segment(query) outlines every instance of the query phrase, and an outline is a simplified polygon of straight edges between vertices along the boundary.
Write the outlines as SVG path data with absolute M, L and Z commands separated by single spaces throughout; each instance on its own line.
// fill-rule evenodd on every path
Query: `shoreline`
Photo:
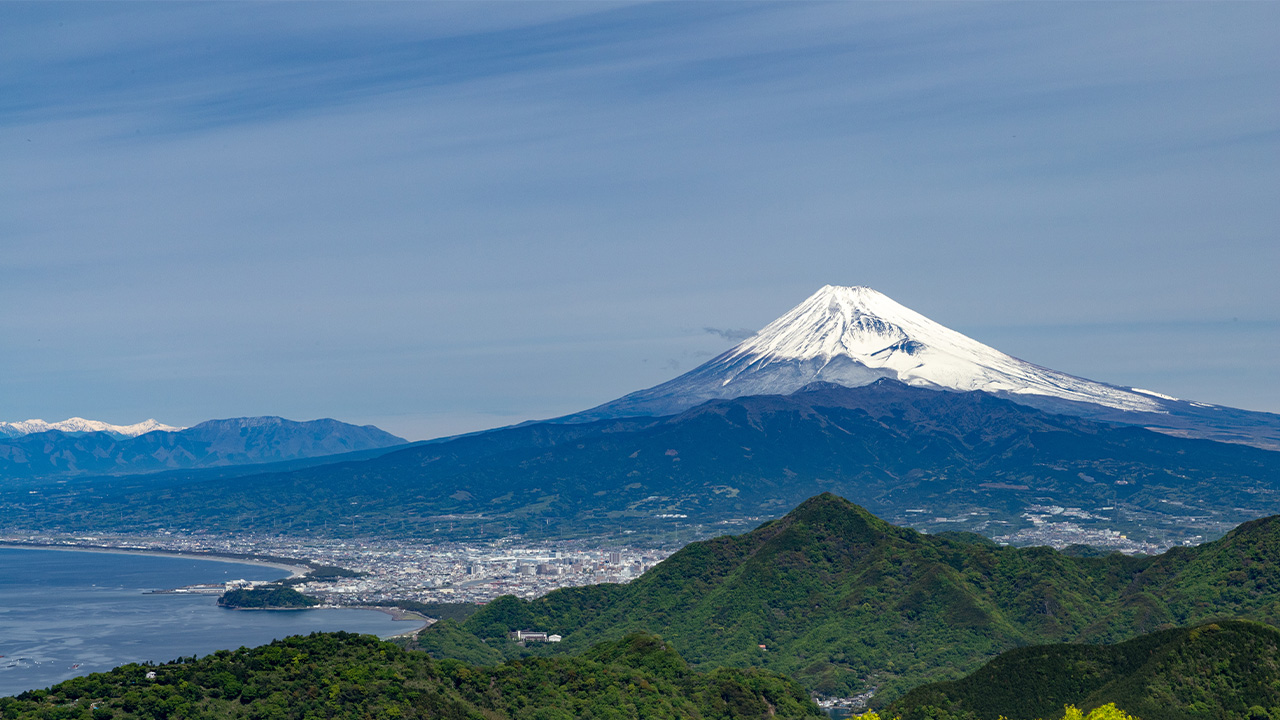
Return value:
M 216 606 L 222 609 L 237 612 L 253 612 L 257 611 L 274 612 L 297 612 L 317 610 L 360 610 L 380 612 L 390 616 L 394 622 L 406 622 L 421 623 L 418 627 L 388 635 L 383 639 L 388 639 L 415 635 L 433 624 L 435 620 L 416 611 L 402 609 L 396 606 L 352 605 L 321 604 L 321 605 L 301 607 L 240 607 Z
M 144 555 L 159 557 L 178 557 L 228 563 L 236 563 L 269 567 L 289 572 L 289 578 L 302 577 L 313 568 L 305 561 L 298 561 L 297 565 L 279 561 L 242 557 L 226 554 L 170 550 L 164 549 L 125 548 L 109 546 L 21 543 L 9 541 L 0 541 L 0 549 L 35 550 L 46 550 L 70 552 L 87 552 Z
M 351 605 L 353 606 L 333 606 L 345 608 L 373 610 L 390 615 L 395 622 L 411 621 L 423 623 L 419 627 L 389 636 L 385 639 L 409 636 L 414 636 L 434 623 L 433 619 L 416 611 L 408 610 L 395 606 Z
M 225 554 L 156 549 L 127 548 L 104 546 L 28 543 L 0 541 L 0 549 L 31 550 L 48 550 L 52 551 L 142 555 L 157 557 L 177 557 L 228 563 L 238 563 L 276 568 L 290 573 L 289 578 L 304 577 L 313 567 L 305 561 L 293 564 L 263 559 L 254 559 Z M 359 605 L 324 605 L 302 608 L 221 608 L 239 611 L 248 610 L 283 610 L 292 611 L 318 609 L 344 609 L 377 611 L 392 617 L 393 621 L 421 623 L 418 627 L 390 635 L 386 639 L 415 635 L 433 624 L 433 619 L 416 611 L 405 610 L 397 606 Z

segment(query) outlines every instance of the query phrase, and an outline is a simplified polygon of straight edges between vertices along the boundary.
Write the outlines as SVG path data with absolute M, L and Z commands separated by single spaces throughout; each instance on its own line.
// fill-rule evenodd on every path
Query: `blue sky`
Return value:
M 358 3 L 7 3 L 0 4 L 0 389 L 0 419 L 88 417 L 122 423 L 150 417 L 181 425 L 215 417 L 270 414 L 371 423 L 415 439 L 573 412 L 672 377 L 732 345 L 718 330 L 758 329 L 824 284 L 868 284 L 932 318 L 1019 357 L 1085 377 L 1250 409 L 1280 412 L 1280 92 L 1280 6 L 1273 3 Z

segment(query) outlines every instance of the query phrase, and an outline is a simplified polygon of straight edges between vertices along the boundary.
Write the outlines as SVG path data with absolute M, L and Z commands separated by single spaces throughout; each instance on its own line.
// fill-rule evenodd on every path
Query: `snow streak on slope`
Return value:
M 664 384 L 629 395 L 570 418 L 583 419 L 632 415 L 669 414 L 710 400 L 762 394 L 789 394 L 817 380 L 855 388 L 882 378 L 892 378 L 913 386 L 958 391 L 983 391 L 1015 399 L 1040 397 L 1096 405 L 1128 412 L 1161 413 L 1165 409 L 1158 398 L 1062 373 L 1014 358 L 934 322 L 870 288 L 827 286 L 741 344 L 690 372 Z
M 135 437 L 153 431 L 175 432 L 184 429 L 163 424 L 153 419 L 130 425 L 122 426 L 76 417 L 67 420 L 51 423 L 38 419 L 33 419 L 17 422 L 0 422 L 0 436 L 16 437 L 34 433 L 45 432 L 52 430 L 70 433 L 105 432 L 120 437 Z

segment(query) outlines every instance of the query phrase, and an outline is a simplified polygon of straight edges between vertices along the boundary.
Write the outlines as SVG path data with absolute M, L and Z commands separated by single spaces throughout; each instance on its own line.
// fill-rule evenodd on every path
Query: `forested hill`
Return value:
M 933 708 L 948 708 L 956 720 L 1031 720 L 1058 712 L 1067 703 L 1087 710 L 1110 702 L 1140 717 L 1164 720 L 1201 720 L 1227 718 L 1270 720 L 1280 708 L 1280 630 L 1248 621 L 1223 621 L 1191 628 L 1182 628 L 1145 635 L 1116 645 L 1059 644 L 1010 650 L 961 680 L 924 686 L 913 690 L 893 706 L 885 716 L 902 716 L 904 720 L 937 716 Z
M 924 535 L 886 523 L 842 498 L 825 493 L 749 533 L 690 544 L 627 586 L 607 585 L 559 590 L 530 602 L 507 596 L 490 603 L 462 624 L 463 629 L 501 649 L 508 629 L 533 629 L 562 634 L 567 652 L 639 629 L 660 634 L 696 666 L 761 666 L 795 676 L 808 687 L 829 694 L 850 694 L 879 687 L 879 698 L 886 701 L 923 682 L 957 678 L 1011 647 L 1054 642 L 1115 642 L 1148 632 L 1225 616 L 1241 616 L 1275 624 L 1280 622 L 1280 566 L 1267 558 L 1280 557 L 1280 517 L 1247 523 L 1217 542 L 1151 557 L 1072 557 L 1047 548 L 1011 548 Z M 481 658 L 476 646 L 456 637 L 443 644 Z M 431 647 L 430 630 L 423 632 L 424 646 Z
M 228 651 L 158 666 L 130 665 L 63 682 L 50 689 L 24 693 L 16 698 L 0 698 L 0 719 L 101 720 L 108 718 L 147 720 L 214 720 L 236 718 L 283 720 L 397 718 L 432 720 L 599 720 L 622 718 L 728 720 L 732 718 L 822 718 L 819 709 L 793 681 L 766 671 L 723 669 L 704 674 L 691 671 L 682 658 L 658 638 L 638 633 L 591 649 L 580 657 L 523 660 L 487 669 L 456 661 L 437 662 L 424 653 L 409 652 L 370 636 L 336 633 L 287 638 L 258 648 Z
M 292 588 L 274 584 L 270 584 L 257 587 L 230 590 L 220 596 L 217 602 L 219 606 L 234 609 L 302 609 L 320 604 L 319 600 L 305 595 Z

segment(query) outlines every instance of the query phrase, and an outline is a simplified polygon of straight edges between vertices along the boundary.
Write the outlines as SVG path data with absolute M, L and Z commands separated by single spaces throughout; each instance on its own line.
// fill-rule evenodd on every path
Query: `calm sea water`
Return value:
M 325 609 L 294 611 L 234 611 L 216 607 L 216 596 L 144 594 L 151 590 L 236 579 L 275 580 L 287 574 L 283 570 L 257 565 L 145 555 L 0 548 L 0 671 L 0 697 L 47 686 L 66 679 L 132 662 L 165 662 L 181 656 L 204 655 L 219 649 L 261 645 L 289 635 L 340 630 L 386 636 L 414 629 L 417 624 L 393 621 L 387 614 L 371 610 Z

